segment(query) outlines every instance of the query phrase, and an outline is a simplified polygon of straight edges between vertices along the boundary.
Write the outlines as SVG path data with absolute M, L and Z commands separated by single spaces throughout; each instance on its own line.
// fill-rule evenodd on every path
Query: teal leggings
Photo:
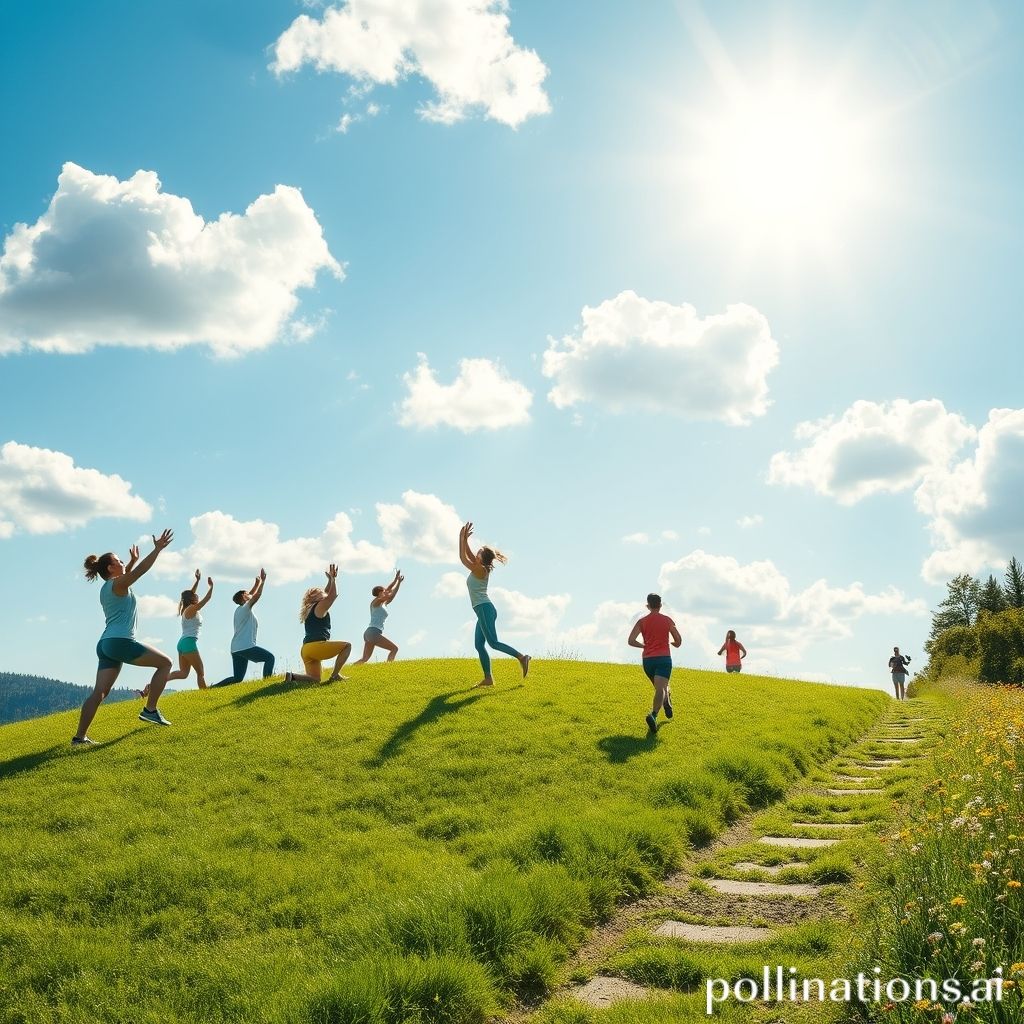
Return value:
M 485 677 L 490 675 L 491 661 L 485 646 L 489 644 L 491 648 L 517 658 L 521 657 L 520 653 L 510 646 L 499 641 L 496 632 L 496 622 L 497 614 L 495 606 L 488 601 L 473 607 L 478 620 L 475 632 L 475 645 Z

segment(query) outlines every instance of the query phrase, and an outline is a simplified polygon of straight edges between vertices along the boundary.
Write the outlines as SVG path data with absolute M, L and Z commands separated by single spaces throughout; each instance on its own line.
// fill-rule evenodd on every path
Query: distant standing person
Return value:
M 84 562 L 85 575 L 90 582 L 98 578 L 104 581 L 99 594 L 106 624 L 96 647 L 98 666 L 94 689 L 83 704 L 77 731 L 71 741 L 72 745 L 90 745 L 94 743 L 86 733 L 101 703 L 110 692 L 124 664 L 154 669 L 148 689 L 146 704 L 139 717 L 142 721 L 165 726 L 171 725 L 157 709 L 158 699 L 166 684 L 171 668 L 171 660 L 162 652 L 136 641 L 137 601 L 131 588 L 155 563 L 161 551 L 172 542 L 173 532 L 165 529 L 159 537 L 153 536 L 153 551 L 140 561 L 138 547 L 131 546 L 129 562 L 125 566 L 113 551 L 99 556 L 89 555 Z
M 650 735 L 656 733 L 658 712 L 663 708 L 667 719 L 674 717 L 669 684 L 672 670 L 672 662 L 669 642 L 671 637 L 671 645 L 677 648 L 681 646 L 681 637 L 673 619 L 661 613 L 661 596 L 652 593 L 647 596 L 648 614 L 639 619 L 634 625 L 627 641 L 629 646 L 642 649 L 642 668 L 654 687 L 652 710 L 645 718 Z
M 265 649 L 256 645 L 258 622 L 253 611 L 254 606 L 261 599 L 266 579 L 266 572 L 262 568 L 250 589 L 237 591 L 232 597 L 237 607 L 233 616 L 234 633 L 230 648 L 233 665 L 233 674 L 213 685 L 218 687 L 241 682 L 245 676 L 249 662 L 263 663 L 262 678 L 267 678 L 273 674 L 275 659 L 274 655 Z
M 337 597 L 337 583 L 338 567 L 332 563 L 326 571 L 327 588 L 310 588 L 303 596 L 299 617 L 305 627 L 304 641 L 300 651 L 306 675 L 287 672 L 285 676 L 286 682 L 305 681 L 320 683 L 322 679 L 322 662 L 334 656 L 335 662 L 332 673 L 327 682 L 348 679 L 340 673 L 353 648 L 349 641 L 331 641 L 331 621 L 329 611 Z
M 911 660 L 910 656 L 901 655 L 898 647 L 893 647 L 893 655 L 888 662 L 897 701 L 906 699 L 905 690 L 905 685 L 908 673 L 907 666 Z
M 746 657 L 747 652 L 744 646 L 738 641 L 734 630 L 729 630 L 721 648 L 717 651 L 719 656 L 725 653 L 726 657 L 726 673 L 739 673 L 742 669 L 742 659 Z
M 198 649 L 198 636 L 203 622 L 200 612 L 208 603 L 212 597 L 214 586 L 212 578 L 207 577 L 208 591 L 202 599 L 198 599 L 198 588 L 201 577 L 200 569 L 196 569 L 194 582 L 191 588 L 181 592 L 178 613 L 181 618 L 181 636 L 177 644 L 179 668 L 168 676 L 168 680 L 186 679 L 194 667 L 197 675 L 197 682 L 200 689 L 207 689 L 204 665 Z
M 474 555 L 469 544 L 469 539 L 473 532 L 473 523 L 467 522 L 460 530 L 459 547 L 460 559 L 469 572 L 467 584 L 472 607 L 477 619 L 475 634 L 475 645 L 483 671 L 483 678 L 477 685 L 481 687 L 489 687 L 494 685 L 487 646 L 516 658 L 520 664 L 524 679 L 528 674 L 531 656 L 522 654 L 498 639 L 496 631 L 497 612 L 487 593 L 489 577 L 496 561 L 504 565 L 508 561 L 501 552 L 487 546 L 481 547 Z
M 400 572 L 396 570 L 395 579 L 387 586 L 377 585 L 371 589 L 372 599 L 370 605 L 370 622 L 363 635 L 364 647 L 362 656 L 354 665 L 366 664 L 370 659 L 376 646 L 388 651 L 387 662 L 393 662 L 398 652 L 398 646 L 383 635 L 384 623 L 388 616 L 387 606 L 394 600 L 404 579 Z

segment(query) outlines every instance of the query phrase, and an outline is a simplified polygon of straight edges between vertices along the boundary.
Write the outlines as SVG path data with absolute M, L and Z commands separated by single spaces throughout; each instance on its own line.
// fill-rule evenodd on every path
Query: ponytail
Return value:
M 84 560 L 84 568 L 86 579 L 91 582 L 99 578 L 106 580 L 109 568 L 115 556 L 112 552 L 108 552 L 98 556 L 91 554 Z

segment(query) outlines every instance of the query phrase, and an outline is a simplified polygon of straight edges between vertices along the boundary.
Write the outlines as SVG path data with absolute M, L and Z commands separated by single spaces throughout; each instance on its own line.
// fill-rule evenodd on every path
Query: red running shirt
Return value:
M 741 657 L 740 650 L 741 646 L 737 640 L 726 640 L 725 644 L 726 652 L 726 663 L 727 667 L 736 666 L 741 664 Z
M 670 631 L 675 625 L 671 618 L 658 612 L 651 612 L 640 620 L 641 629 L 644 645 L 642 654 L 643 658 L 670 656 L 670 650 L 669 643 Z

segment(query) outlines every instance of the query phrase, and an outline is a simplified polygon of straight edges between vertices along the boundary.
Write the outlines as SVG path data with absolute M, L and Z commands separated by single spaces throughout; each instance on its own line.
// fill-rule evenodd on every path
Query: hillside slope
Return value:
M 92 690 L 92 686 L 85 686 L 28 674 L 8 672 L 0 672 L 0 725 L 25 720 L 66 710 L 79 708 L 86 697 Z M 107 699 L 109 703 L 136 698 L 136 694 L 128 689 L 115 688 Z
M 545 989 L 568 949 L 625 894 L 647 891 L 678 860 L 688 840 L 705 841 L 743 808 L 772 802 L 797 776 L 863 731 L 889 703 L 882 693 L 755 677 L 678 671 L 672 676 L 676 718 L 649 740 L 642 725 L 651 689 L 638 667 L 568 662 L 537 663 L 524 684 L 514 664 L 499 663 L 494 691 L 472 690 L 478 670 L 468 661 L 433 660 L 354 668 L 349 683 L 297 688 L 276 680 L 170 695 L 160 707 L 175 724 L 168 730 L 140 723 L 135 705 L 103 706 L 91 733 L 102 746 L 71 751 L 72 713 L 0 728 L 0 861 L 11 867 L 0 880 L 0 1022 L 125 1022 L 481 1020 L 510 996 Z

